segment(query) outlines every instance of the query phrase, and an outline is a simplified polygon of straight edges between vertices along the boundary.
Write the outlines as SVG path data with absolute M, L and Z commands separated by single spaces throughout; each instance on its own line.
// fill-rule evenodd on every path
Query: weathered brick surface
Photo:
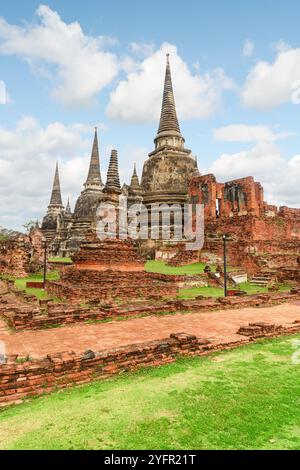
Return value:
M 248 326 L 243 326 L 238 330 L 237 334 L 254 338 L 257 338 L 265 336 L 271 334 L 279 333 L 285 330 L 284 329 L 281 325 L 276 325 L 271 323 L 263 322 L 257 322 L 255 323 L 251 323 L 250 322 Z M 297 324 L 295 322 L 294 327 L 297 328 Z M 290 327 L 293 328 L 293 326 Z
M 177 251 L 176 255 L 171 258 L 168 262 L 168 265 L 173 266 L 182 266 L 193 263 L 199 262 L 199 253 L 198 251 L 188 250 L 185 249 L 185 244 L 179 244 L 177 247 Z
M 0 315 L 7 323 L 11 327 L 18 331 L 41 329 L 61 325 L 91 321 L 112 319 L 122 317 L 134 317 L 144 315 L 150 315 L 162 313 L 188 312 L 196 311 L 201 312 L 236 308 L 237 309 L 253 306 L 257 307 L 283 303 L 288 301 L 300 299 L 300 289 L 293 289 L 291 293 L 287 292 L 278 292 L 240 297 L 217 298 L 208 298 L 200 296 L 193 300 L 166 299 L 162 300 L 153 298 L 149 300 L 135 301 L 119 304 L 114 302 L 108 303 L 95 302 L 95 305 L 85 306 L 56 303 L 49 301 L 42 301 L 38 304 L 36 300 L 13 287 L 9 287 L 15 295 L 8 298 L 7 293 L 0 294 Z M 176 276 L 177 280 L 185 277 Z
M 30 361 L 18 364 L 15 357 L 5 365 L 0 366 L 0 406 L 17 403 L 24 398 L 49 392 L 55 389 L 61 389 L 76 384 L 82 384 L 97 379 L 109 377 L 123 371 L 128 371 L 143 367 L 165 364 L 174 361 L 178 355 L 193 355 L 205 350 L 209 347 L 209 342 L 190 334 L 181 333 L 172 334 L 170 338 L 163 340 L 137 344 L 108 351 L 95 352 L 90 350 L 80 354 L 76 354 L 72 351 L 49 355 L 42 360 Z
M 214 351 L 236 347 L 259 338 L 295 333 L 300 331 L 300 323 L 296 322 L 284 327 L 260 322 L 240 328 L 235 339 L 227 343 L 222 342 L 213 344 L 205 338 L 200 338 L 194 335 L 185 333 L 172 333 L 169 338 L 161 340 L 135 344 L 114 349 L 97 352 L 89 350 L 79 354 L 72 351 L 63 352 L 56 354 L 50 354 L 42 359 L 19 363 L 16 355 L 9 357 L 6 364 L 0 366 L 0 407 L 21 403 L 24 399 L 75 385 L 84 384 L 95 380 L 108 378 L 121 372 L 135 370 L 141 367 L 157 366 L 176 361 L 177 356 L 191 356 L 208 354 Z
M 26 277 L 28 273 L 40 268 L 42 259 L 42 247 L 41 243 L 42 237 L 42 233 L 37 229 L 33 229 L 28 236 L 20 233 L 13 234 L 6 239 L 0 240 L 0 273 L 17 277 Z
M 300 251 L 300 209 L 270 206 L 264 200 L 262 186 L 251 177 L 235 180 L 225 183 L 218 183 L 214 175 L 206 175 L 192 178 L 190 184 L 189 194 L 191 202 L 204 204 L 205 220 L 205 241 L 203 253 L 215 254 L 218 260 L 222 260 L 223 255 L 222 234 L 228 234 L 231 240 L 228 244 L 229 262 L 235 266 L 241 266 L 250 273 L 254 273 L 266 267 L 271 269 L 286 266 L 295 266 L 297 257 Z
M 47 292 L 51 295 L 60 298 L 64 298 L 73 303 L 96 301 L 101 302 L 110 302 L 118 299 L 122 300 L 135 299 L 151 299 L 176 296 L 178 289 L 176 284 L 176 280 L 171 277 L 153 273 L 141 272 L 105 271 L 79 270 L 75 268 L 69 268 L 63 275 L 60 281 L 52 281 L 47 283 Z
M 50 295 L 66 299 L 71 303 L 90 302 L 111 302 L 117 299 L 157 299 L 176 296 L 178 290 L 175 279 L 171 277 L 153 273 L 144 272 L 144 260 L 139 254 L 133 242 L 129 240 L 109 239 L 103 241 L 99 240 L 94 232 L 89 232 L 86 241 L 82 243 L 79 251 L 73 256 L 74 266 L 65 268 L 62 272 L 60 281 L 47 283 L 47 290 Z
M 94 231 L 89 231 L 84 242 L 81 244 L 80 249 L 73 255 L 72 259 L 75 265 L 78 270 L 84 270 L 105 271 L 107 270 L 131 272 L 136 271 L 144 271 L 145 258 L 141 257 L 136 248 L 133 241 L 129 240 L 111 239 L 100 240 Z

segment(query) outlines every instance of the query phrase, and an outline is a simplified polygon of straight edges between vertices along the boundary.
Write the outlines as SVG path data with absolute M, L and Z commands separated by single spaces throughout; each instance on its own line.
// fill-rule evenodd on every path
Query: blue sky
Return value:
M 141 174 L 142 164 L 151 150 L 157 128 L 164 74 L 164 54 L 169 51 L 179 120 L 186 144 L 197 155 L 201 172 L 213 172 L 223 181 L 252 174 L 265 185 L 266 200 L 279 205 L 299 206 L 300 138 L 298 127 L 300 107 L 293 98 L 293 92 L 298 92 L 300 76 L 299 1 L 272 0 L 244 2 L 239 0 L 187 1 L 170 0 L 145 2 L 134 0 L 93 1 L 49 1 L 45 4 L 29 0 L 14 0 L 0 4 L 0 79 L 7 85 L 8 101 L 0 106 L 0 168 L 2 183 L 0 190 L 0 225 L 18 228 L 30 218 L 41 218 L 48 203 L 55 162 L 59 159 L 64 200 L 70 195 L 73 206 L 85 180 L 94 124 L 99 126 L 102 168 L 105 177 L 110 148 L 118 148 L 122 179 L 128 181 L 134 160 Z

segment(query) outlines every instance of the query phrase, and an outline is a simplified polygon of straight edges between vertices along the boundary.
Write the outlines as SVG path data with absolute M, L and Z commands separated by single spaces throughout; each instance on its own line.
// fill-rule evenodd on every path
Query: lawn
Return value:
M 36 274 L 29 276 L 26 278 L 19 278 L 15 279 L 15 286 L 19 289 L 25 291 L 27 294 L 34 295 L 39 299 L 42 299 L 47 298 L 47 295 L 43 289 L 38 289 L 26 288 L 26 282 L 31 281 L 31 282 L 38 281 L 42 282 L 43 280 L 43 274 Z M 55 280 L 59 279 L 59 274 L 55 271 L 47 273 L 47 280 Z
M 224 296 L 224 288 L 212 287 L 208 287 L 201 287 L 197 288 L 197 287 L 182 289 L 180 289 L 178 297 L 181 299 L 191 299 L 196 297 L 202 295 L 206 297 L 220 297 Z M 246 292 L 249 294 L 268 293 L 268 288 L 264 287 L 253 285 L 248 282 L 240 284 L 238 288 Z M 288 291 L 292 287 L 286 284 L 281 284 L 279 288 L 281 292 Z
M 204 270 L 207 265 L 206 263 L 199 262 L 177 267 L 170 266 L 163 261 L 159 260 L 148 260 L 145 265 L 145 269 L 147 272 L 151 272 L 170 275 L 192 275 L 203 274 Z M 217 266 L 209 264 L 209 265 L 214 273 Z M 232 271 L 235 269 L 229 266 L 227 271 Z
M 261 293 L 265 293 L 269 291 L 268 290 L 266 287 L 262 287 L 257 285 L 250 284 L 248 281 L 247 283 L 243 283 L 239 285 L 240 289 L 245 291 L 249 294 Z M 291 288 L 291 286 L 287 284 L 280 284 L 279 286 L 279 290 L 280 292 L 289 291 Z
M 72 263 L 72 259 L 69 257 L 56 257 L 52 258 L 49 258 L 48 261 L 53 262 L 71 263 L 70 264 Z
M 300 449 L 300 413 L 299 400 L 300 392 L 299 365 L 292 364 L 292 355 L 295 351 L 293 343 L 299 336 L 263 341 L 230 351 L 217 353 L 203 358 L 180 359 L 176 363 L 114 378 L 104 382 L 98 382 L 36 399 L 26 404 L 11 408 L 0 413 L 0 449 L 192 449 Z
M 165 262 L 158 260 L 151 260 L 146 262 L 145 269 L 147 272 L 151 272 L 170 275 L 193 275 L 202 274 L 207 263 L 195 263 L 184 266 L 177 267 L 169 266 Z M 215 266 L 211 266 L 213 271 L 215 270 Z
M 209 287 L 199 287 L 185 288 L 179 289 L 178 298 L 186 300 L 195 298 L 196 297 L 201 295 L 205 297 L 220 297 L 224 296 L 224 289 L 222 288 L 207 286 Z

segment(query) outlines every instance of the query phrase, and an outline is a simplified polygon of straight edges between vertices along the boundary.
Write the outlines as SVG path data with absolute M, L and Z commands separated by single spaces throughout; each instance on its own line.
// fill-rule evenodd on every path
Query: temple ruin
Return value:
M 218 182 L 213 174 L 201 175 L 198 168 L 197 159 L 185 146 L 185 140 L 181 133 L 176 111 L 169 58 L 167 54 L 165 78 L 161 114 L 157 135 L 154 140 L 155 147 L 144 163 L 141 181 L 138 176 L 135 165 L 130 185 L 120 183 L 117 151 L 112 149 L 106 183 L 102 183 L 97 128 L 95 133 L 87 179 L 72 213 L 69 202 L 65 209 L 62 203 L 58 166 L 56 167 L 50 203 L 42 224 L 43 233 L 50 243 L 50 255 L 55 256 L 68 256 L 74 254 L 79 248 L 89 230 L 96 230 L 96 212 L 101 202 L 107 202 L 117 206 L 120 195 L 126 196 L 128 205 L 144 203 L 148 211 L 155 204 L 176 204 L 180 211 L 184 203 L 203 204 L 205 219 L 205 244 L 202 253 L 187 253 L 176 240 L 168 240 L 167 247 L 163 239 L 146 241 L 142 243 L 145 252 L 150 256 L 163 256 L 171 252 L 174 266 L 201 259 L 208 262 L 220 261 L 222 250 L 221 235 L 226 234 L 232 239 L 229 248 L 231 262 L 236 266 L 242 266 L 252 273 L 264 267 L 275 268 L 282 266 L 298 267 L 297 261 L 300 245 L 300 210 L 283 207 L 278 208 L 265 202 L 262 185 L 250 176 L 226 182 Z M 176 218 L 173 212 L 171 225 Z

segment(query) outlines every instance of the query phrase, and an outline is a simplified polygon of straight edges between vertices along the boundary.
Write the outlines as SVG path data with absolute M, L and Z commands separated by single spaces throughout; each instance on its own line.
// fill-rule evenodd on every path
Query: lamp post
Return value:
M 43 284 L 44 290 L 46 285 L 47 267 L 47 240 L 45 239 L 43 239 L 42 242 L 44 250 L 44 255 L 43 272 Z
M 228 290 L 227 289 L 227 248 L 226 244 L 227 240 L 227 237 L 224 233 L 223 237 L 223 241 L 224 263 L 224 296 L 227 297 Z

